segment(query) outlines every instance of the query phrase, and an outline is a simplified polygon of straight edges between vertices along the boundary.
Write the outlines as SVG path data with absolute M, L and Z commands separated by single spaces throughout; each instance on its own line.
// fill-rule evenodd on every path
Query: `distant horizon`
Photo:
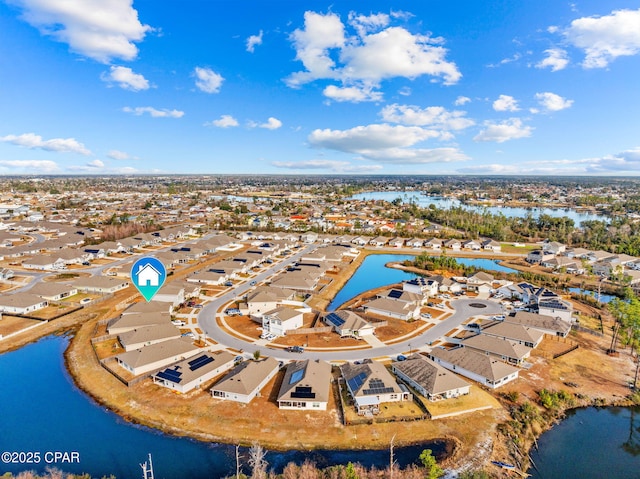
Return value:
M 168 1 L 111 0 L 106 8 L 102 0 L 0 0 L 0 55 L 6 68 L 0 69 L 0 100 L 6 120 L 0 128 L 0 175 L 128 175 L 235 174 L 377 176 L 399 175 L 526 176 L 539 177 L 609 176 L 640 177 L 639 109 L 640 105 L 640 6 L 636 0 L 601 0 L 516 2 L 461 0 L 442 2 L 372 0 L 365 5 L 354 0 L 332 3 L 319 0 L 268 2 L 258 0 L 195 2 L 177 10 Z

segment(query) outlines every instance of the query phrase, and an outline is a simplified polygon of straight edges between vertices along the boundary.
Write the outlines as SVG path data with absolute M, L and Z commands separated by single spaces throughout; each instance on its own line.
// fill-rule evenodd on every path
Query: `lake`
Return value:
M 151 452 L 156 479 L 218 479 L 235 472 L 235 447 L 227 445 L 170 436 L 150 428 L 129 423 L 97 404 L 75 386 L 64 365 L 63 353 L 69 342 L 69 337 L 51 336 L 12 352 L 0 355 L 0 374 L 3 380 L 2 393 L 0 399 L 0 452 L 39 452 L 42 456 L 39 464 L 0 464 L 0 476 L 6 472 L 16 473 L 27 470 L 43 472 L 47 466 L 53 466 L 70 473 L 88 473 L 95 477 L 113 474 L 119 479 L 141 477 L 140 463 L 147 461 L 147 455 Z M 288 462 L 302 463 L 307 457 L 322 466 L 358 462 L 370 466 L 384 467 L 388 460 L 388 452 L 370 451 L 304 451 L 268 452 L 267 459 L 271 468 L 279 472 Z M 396 459 L 403 466 L 416 462 L 421 451 L 428 446 L 437 456 L 445 453 L 445 445 L 439 441 L 396 449 Z M 47 452 L 77 452 L 80 460 L 76 463 L 43 463 Z M 240 451 L 246 455 L 246 449 Z
M 620 408 L 616 407 L 600 408 L 592 407 L 570 411 L 563 421 L 541 436 L 538 441 L 540 451 L 532 450 L 531 456 L 536 466 L 527 472 L 535 479 L 561 478 L 565 479 L 598 479 L 602 478 L 633 479 L 640 477 L 640 408 Z
M 363 292 L 389 284 L 397 283 L 414 278 L 419 275 L 392 268 L 386 268 L 385 265 L 390 262 L 401 262 L 414 259 L 416 255 L 390 254 L 371 254 L 365 258 L 361 265 L 334 298 L 327 308 L 328 311 L 333 311 L 346 302 Z M 489 259 L 483 258 L 456 258 L 456 262 L 469 266 L 474 266 L 488 270 L 517 273 L 516 270 L 502 266 Z
M 609 221 L 607 216 L 591 213 L 577 211 L 573 209 L 563 208 L 531 208 L 500 206 L 476 206 L 466 205 L 454 198 L 450 198 L 435 196 L 426 196 L 417 191 L 401 192 L 403 191 L 373 191 L 353 195 L 348 199 L 363 200 L 384 200 L 390 202 L 400 197 L 404 203 L 414 203 L 423 208 L 433 205 L 441 209 L 448 209 L 454 207 L 461 207 L 472 211 L 481 212 L 487 211 L 494 215 L 501 214 L 509 218 L 516 217 L 525 217 L 529 214 L 534 218 L 538 218 L 540 215 L 545 214 L 554 217 L 567 217 L 573 220 L 577 226 L 584 221 L 592 220 Z

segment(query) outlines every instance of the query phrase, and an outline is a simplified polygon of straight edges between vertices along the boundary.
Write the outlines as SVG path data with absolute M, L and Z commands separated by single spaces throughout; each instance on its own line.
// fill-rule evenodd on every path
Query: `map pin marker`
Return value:
M 131 280 L 135 286 L 148 303 L 161 288 L 166 278 L 166 270 L 164 266 L 159 260 L 154 257 L 143 257 L 134 262 L 131 271 Z

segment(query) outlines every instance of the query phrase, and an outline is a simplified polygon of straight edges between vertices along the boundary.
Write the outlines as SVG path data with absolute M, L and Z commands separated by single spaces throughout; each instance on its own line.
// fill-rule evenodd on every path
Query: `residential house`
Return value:
M 374 332 L 375 328 L 372 323 L 367 321 L 354 312 L 346 310 L 340 310 L 326 314 L 322 319 L 325 324 L 332 326 L 334 331 L 342 337 L 352 337 L 360 339 L 365 336 L 372 335 Z
M 496 337 L 483 334 L 479 334 L 463 340 L 462 345 L 466 348 L 473 349 L 496 357 L 504 361 L 517 365 L 523 365 L 525 360 L 530 355 L 532 348 L 524 345 L 512 340 L 507 340 Z
M 491 324 L 481 330 L 481 334 L 515 342 L 522 345 L 535 349 L 540 343 L 544 337 L 545 332 L 526 326 L 510 322 L 500 322 Z
M 422 295 L 424 299 L 428 298 L 430 296 L 434 296 L 438 294 L 439 285 L 437 281 L 431 278 L 417 277 L 410 280 L 406 280 L 402 282 L 403 291 L 405 291 L 417 294 Z
M 481 245 L 483 250 L 487 251 L 496 252 L 500 252 L 501 250 L 501 244 L 498 242 L 492 239 L 486 239 L 481 241 Z
M 340 366 L 341 372 L 349 393 L 354 400 L 358 414 L 377 414 L 382 403 L 395 402 L 411 400 L 411 394 L 407 391 L 403 391 L 383 364 L 378 362 L 368 359 L 359 364 L 347 363 Z
M 281 305 L 286 304 L 287 301 L 293 301 L 295 295 L 294 291 L 283 288 L 279 288 L 267 286 L 258 286 L 247 294 L 246 299 L 247 309 L 248 307 L 247 315 L 260 316 L 266 312 L 274 309 Z
M 178 338 L 161 342 L 120 354 L 116 356 L 117 363 L 135 376 L 147 373 L 167 366 L 174 363 L 193 356 L 203 351 L 195 346 L 191 340 L 184 338 Z
M 246 404 L 250 403 L 253 398 L 257 396 L 266 385 L 277 373 L 279 369 L 279 363 L 274 357 L 270 357 L 257 361 L 245 361 L 237 365 L 226 375 L 211 388 L 212 398 L 240 402 Z
M 395 300 L 388 297 L 379 297 L 362 305 L 364 310 L 367 314 L 375 314 L 390 317 L 407 321 L 413 319 L 418 319 L 420 316 L 420 302 L 408 302 Z M 413 293 L 405 293 L 405 295 L 411 294 Z
M 48 301 L 35 294 L 18 292 L 20 293 L 0 295 L 0 313 L 8 314 L 27 315 L 48 306 Z
M 453 398 L 470 393 L 470 384 L 453 373 L 431 360 L 420 354 L 413 354 L 404 361 L 399 361 L 393 362 L 391 366 L 393 373 L 412 387 L 422 395 L 432 401 Z
M 120 343 L 126 351 L 130 351 L 165 341 L 181 337 L 180 330 L 169 322 L 145 326 L 136 328 L 119 334 L 118 337 Z
M 571 329 L 571 324 L 559 318 L 551 316 L 523 311 L 519 311 L 512 315 L 506 316 L 504 322 L 517 324 L 538 330 L 544 333 L 556 336 L 567 337 Z
M 458 251 L 460 250 L 462 245 L 460 241 L 456 239 L 451 239 L 444 242 L 443 245 L 444 248 L 450 249 L 454 251 Z
M 66 269 L 66 266 L 64 261 L 56 255 L 39 255 L 31 258 L 22 262 L 22 267 L 29 269 L 47 271 L 58 271 Z
M 441 250 L 443 246 L 443 240 L 442 240 L 438 238 L 431 238 L 425 241 L 424 242 L 424 246 L 431 249 L 436 250 Z
M 279 336 L 284 336 L 288 331 L 297 329 L 303 326 L 303 318 L 304 316 L 303 311 L 286 306 L 281 306 L 264 313 L 262 317 L 262 323 L 263 331 Z
M 442 347 L 434 347 L 428 355 L 433 361 L 449 370 L 468 378 L 490 388 L 494 389 L 514 380 L 518 378 L 519 374 L 519 369 L 494 357 L 472 349 L 464 347 L 457 347 L 448 350 Z
M 330 364 L 324 361 L 306 359 L 308 360 L 294 361 L 288 364 L 285 373 L 277 398 L 278 406 L 281 409 L 326 410 L 331 394 L 330 384 L 332 380 Z
M 128 287 L 129 285 L 129 281 L 125 279 L 118 279 L 113 277 L 95 276 L 90 277 L 83 277 L 77 278 L 74 284 L 80 292 L 105 294 L 114 293 Z
M 217 353 L 210 353 L 208 352 L 186 359 L 158 372 L 153 375 L 153 382 L 161 386 L 183 394 L 187 393 L 194 389 L 200 388 L 203 384 L 212 379 L 229 370 L 236 364 L 234 360 L 234 355 L 226 351 L 221 351 Z
M 59 301 L 77 294 L 78 292 L 77 288 L 67 283 L 41 282 L 34 285 L 29 291 L 29 292 L 49 301 Z
M 171 317 L 168 311 L 160 313 L 158 312 L 147 312 L 132 314 L 124 314 L 109 321 L 107 328 L 107 333 L 111 335 L 118 335 L 136 329 L 152 326 L 170 324 Z

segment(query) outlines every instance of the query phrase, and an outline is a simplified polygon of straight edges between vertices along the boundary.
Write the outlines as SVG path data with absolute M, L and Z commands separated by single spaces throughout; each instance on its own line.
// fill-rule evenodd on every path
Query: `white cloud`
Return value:
M 112 82 L 117 83 L 119 87 L 127 90 L 136 91 L 147 90 L 150 86 L 148 80 L 145 79 L 143 75 L 134 73 L 131 68 L 120 66 L 111 66 L 108 75 L 106 72 L 101 75 L 101 79 L 106 82 Z
M 33 133 L 26 133 L 19 135 L 8 135 L 0 138 L 0 141 L 20 146 L 31 149 L 40 149 L 48 151 L 63 152 L 70 152 L 85 155 L 90 155 L 91 153 L 84 145 L 73 138 L 57 138 L 45 140 L 40 136 Z
M 222 115 L 219 119 L 208 122 L 205 123 L 205 126 L 213 126 L 221 128 L 236 127 L 240 124 L 238 122 L 234 117 L 230 115 Z
M 304 28 L 295 30 L 289 37 L 296 51 L 296 60 L 301 61 L 305 69 L 294 73 L 285 79 L 288 86 L 296 88 L 319 79 L 339 81 L 339 85 L 324 89 L 324 94 L 347 101 L 363 101 L 363 92 L 375 93 L 383 80 L 397 77 L 416 78 L 426 74 L 448 85 L 455 83 L 462 77 L 455 64 L 446 60 L 447 50 L 442 47 L 442 39 L 427 35 L 413 34 L 401 27 L 388 26 L 391 16 L 385 14 L 359 15 L 352 12 L 349 16 L 349 25 L 355 31 L 350 35 L 346 34 L 346 26 L 335 13 L 322 14 L 306 11 L 304 17 Z
M 335 64 L 329 54 L 329 49 L 340 48 L 344 46 L 345 42 L 344 26 L 337 15 L 332 13 L 324 15 L 309 11 L 304 14 L 304 30 L 296 29 L 290 37 L 296 51 L 296 59 L 302 62 L 306 71 L 294 73 L 287 80 L 288 86 L 298 87 L 305 83 L 321 78 L 335 78 L 339 75 L 333 71 Z
M 564 69 L 568 65 L 569 61 L 567 57 L 567 53 L 565 50 L 557 48 L 553 48 L 545 50 L 545 52 L 548 55 L 535 66 L 538 68 L 550 68 L 552 72 L 555 72 Z
M 345 130 L 316 129 L 308 137 L 309 144 L 313 147 L 329 149 L 346 153 L 356 154 L 367 159 L 383 163 L 406 164 L 415 164 L 465 160 L 469 158 L 456 148 L 416 149 L 411 147 L 422 141 L 441 136 L 440 132 L 413 126 L 408 126 L 382 124 L 364 125 Z
M 294 170 L 311 170 L 316 169 L 329 170 L 336 173 L 362 173 L 378 171 L 384 167 L 381 165 L 353 165 L 346 161 L 326 160 L 314 160 L 309 160 L 294 162 L 275 161 L 270 164 L 278 168 Z
M 511 112 L 520 110 L 519 109 L 517 100 L 511 96 L 507 95 L 500 95 L 498 99 L 493 102 L 493 109 L 496 111 L 509 111 Z
M 459 106 L 465 105 L 467 103 L 471 102 L 471 100 L 469 97 L 463 96 L 458 96 L 455 101 L 454 104 L 454 105 Z
M 593 174 L 604 173 L 610 172 L 615 173 L 628 172 L 636 174 L 640 171 L 640 147 L 635 148 L 615 154 L 589 160 L 589 164 L 585 172 Z
M 184 112 L 177 110 L 161 109 L 161 110 L 151 107 L 138 107 L 132 108 L 127 106 L 122 109 L 124 112 L 131 113 L 137 116 L 140 116 L 147 113 L 152 117 L 157 118 L 180 118 L 184 116 Z
M 107 155 L 110 158 L 115 160 L 122 161 L 131 159 L 130 155 L 128 153 L 117 150 L 110 150 Z
M 484 124 L 485 129 L 473 138 L 475 141 L 486 142 L 494 141 L 492 142 L 502 143 L 509 140 L 523 138 L 531 136 L 533 129 L 532 127 L 524 125 L 520 119 L 516 118 L 512 118 L 498 123 L 487 121 Z
M 114 58 L 133 61 L 139 52 L 134 43 L 142 40 L 151 27 L 140 23 L 137 11 L 133 8 L 131 0 L 12 0 L 12 2 L 23 8 L 23 18 L 43 34 L 48 35 L 61 42 L 68 44 L 71 50 L 100 62 L 107 63 Z
M 548 111 L 558 111 L 569 108 L 573 105 L 573 100 L 569 100 L 558 95 L 550 92 L 545 92 L 541 93 L 536 93 L 535 97 L 543 108 Z
M 466 112 L 457 110 L 453 111 L 448 111 L 443 107 L 437 106 L 433 106 L 422 108 L 416 106 L 393 104 L 382 108 L 381 115 L 384 121 L 407 125 L 422 126 L 430 126 L 444 130 L 462 130 L 475 124 L 474 121 L 465 117 Z
M 264 31 L 260 30 L 258 35 L 252 35 L 247 38 L 246 45 L 246 51 L 253 53 L 255 49 L 255 46 L 263 44 L 262 43 L 263 36 L 263 32 Z
M 282 122 L 276 118 L 272 117 L 269 117 L 267 121 L 267 122 L 260 124 L 257 125 L 258 127 L 271 130 L 279 129 L 282 125 Z
M 568 28 L 563 31 L 565 38 L 574 46 L 583 50 L 586 56 L 582 64 L 584 68 L 606 68 L 610 62 L 621 56 L 637 55 L 640 51 L 640 10 L 614 10 L 611 14 L 599 17 L 584 17 L 573 20 Z
M 96 169 L 102 168 L 105 166 L 104 162 L 98 158 L 87 163 L 87 166 L 93 168 L 98 168 Z
M 3 168 L 13 170 L 17 170 L 17 172 L 25 172 L 27 171 L 39 174 L 43 173 L 48 174 L 59 172 L 59 167 L 55 162 L 47 160 L 0 160 L 0 168 Z
M 398 27 L 390 27 L 380 32 L 368 35 L 358 44 L 351 43 L 344 47 L 341 53 L 341 58 L 346 65 L 342 73 L 344 78 L 378 82 L 383 79 L 398 77 L 416 78 L 422 75 L 429 75 L 435 77 L 442 77 L 444 83 L 448 85 L 456 83 L 462 76 L 454 63 L 445 61 L 447 50 L 438 44 L 441 42 L 426 35 L 414 35 L 405 29 Z
M 222 76 L 212 70 L 208 68 L 196 67 L 193 74 L 197 77 L 196 86 L 202 91 L 208 93 L 218 93 L 224 80 Z
M 403 96 L 410 96 L 412 92 L 411 88 L 407 86 L 403 86 L 397 93 Z
M 340 87 L 333 85 L 328 85 L 323 92 L 324 96 L 335 101 L 342 102 L 346 101 L 356 103 L 367 101 L 381 101 L 383 98 L 382 92 L 378 91 L 373 91 L 371 87 L 362 86 Z

